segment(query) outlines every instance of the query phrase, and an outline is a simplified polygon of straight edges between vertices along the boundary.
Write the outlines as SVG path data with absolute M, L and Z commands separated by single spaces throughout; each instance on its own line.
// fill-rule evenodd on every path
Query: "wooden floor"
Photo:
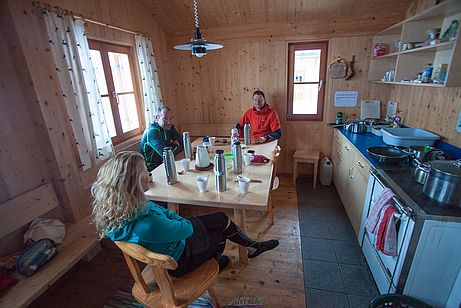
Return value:
M 220 274 L 215 287 L 221 304 L 225 304 L 231 299 L 237 297 L 262 297 L 266 307 L 306 307 L 297 205 L 296 190 L 292 185 L 290 177 L 281 177 L 281 186 L 274 192 L 275 214 L 275 224 L 271 227 L 267 213 L 252 211 L 247 212 L 247 228 L 249 235 L 258 240 L 264 240 L 274 238 L 280 240 L 280 245 L 273 251 L 265 253 L 254 259 L 250 259 L 247 265 L 240 264 L 237 260 L 238 253 L 235 245 L 228 245 L 225 253 L 231 258 L 232 264 Z M 114 294 L 121 284 L 130 277 L 120 252 L 109 242 L 105 242 L 103 251 L 89 263 L 81 262 L 35 302 L 31 307 L 102 307 L 107 300 Z M 208 213 L 210 209 L 201 207 L 183 206 L 180 214 L 186 217 Z M 232 211 L 224 211 L 231 216 Z

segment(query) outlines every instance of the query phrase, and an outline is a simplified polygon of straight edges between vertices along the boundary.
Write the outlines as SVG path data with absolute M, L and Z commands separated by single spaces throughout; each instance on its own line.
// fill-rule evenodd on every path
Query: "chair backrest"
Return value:
M 145 293 L 147 294 L 151 292 L 145 281 L 138 264 L 137 261 L 147 264 L 147 266 L 151 266 L 157 284 L 163 297 L 176 304 L 178 303 L 175 294 L 172 280 L 167 270 L 170 269 L 176 269 L 178 265 L 176 261 L 172 257 L 152 252 L 137 244 L 127 242 L 115 241 L 114 243 L 122 250 L 125 260 L 132 275 L 135 281 L 140 284 Z
M 278 171 L 278 164 L 280 157 L 281 152 L 281 148 L 278 144 L 275 149 L 273 151 L 272 156 L 273 170 L 271 178 L 271 189 L 273 186 L 273 184 Z

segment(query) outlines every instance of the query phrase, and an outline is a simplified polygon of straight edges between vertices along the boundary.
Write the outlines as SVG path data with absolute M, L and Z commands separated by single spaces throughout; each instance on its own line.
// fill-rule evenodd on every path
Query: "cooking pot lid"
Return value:
M 435 161 L 430 161 L 429 164 L 431 167 L 433 169 L 446 174 L 454 176 L 461 177 L 461 160 L 433 160 Z

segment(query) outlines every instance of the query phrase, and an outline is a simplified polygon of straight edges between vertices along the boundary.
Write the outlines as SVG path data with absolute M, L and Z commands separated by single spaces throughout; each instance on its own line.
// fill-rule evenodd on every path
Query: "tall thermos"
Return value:
M 164 147 L 163 150 L 163 160 L 165 168 L 165 174 L 167 179 L 167 183 L 170 185 L 175 184 L 177 181 L 177 177 L 175 161 L 173 153 L 171 149 L 171 147 Z
M 241 174 L 242 172 L 242 151 L 240 142 L 236 142 L 232 145 L 233 149 L 233 155 L 234 153 L 233 160 L 233 168 L 234 174 Z
M 225 152 L 222 150 L 216 150 L 214 158 L 215 183 L 216 191 L 219 192 L 224 192 L 226 189 L 226 174 L 225 159 L 223 153 Z
M 251 143 L 251 127 L 249 122 L 248 122 L 244 124 L 244 144 L 246 145 L 250 145 Z
M 187 158 L 191 160 L 193 160 L 193 154 L 192 149 L 190 136 L 189 132 L 184 132 L 183 135 L 184 153 L 185 158 Z

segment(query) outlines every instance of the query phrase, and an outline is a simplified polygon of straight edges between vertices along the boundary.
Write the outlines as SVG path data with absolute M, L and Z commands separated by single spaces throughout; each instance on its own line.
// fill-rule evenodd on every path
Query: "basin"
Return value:
M 435 134 L 420 128 L 381 128 L 383 138 L 383 142 L 389 145 L 408 147 L 413 145 L 416 146 L 421 146 L 428 145 L 432 146 L 440 137 Z

